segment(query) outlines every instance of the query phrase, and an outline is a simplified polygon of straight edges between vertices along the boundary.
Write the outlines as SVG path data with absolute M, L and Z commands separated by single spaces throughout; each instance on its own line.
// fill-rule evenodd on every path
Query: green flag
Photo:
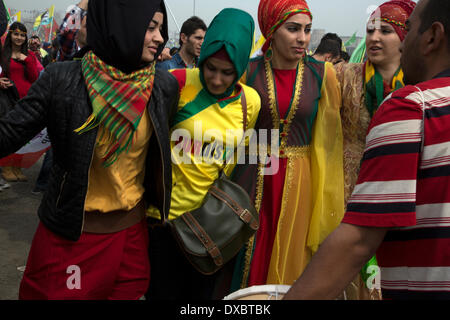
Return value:
M 362 63 L 364 59 L 366 52 L 366 37 L 364 37 L 359 44 L 353 53 L 351 57 L 349 62 L 352 63 Z
M 357 32 L 355 32 L 349 40 L 344 44 L 346 48 L 347 47 L 351 46 L 354 42 L 355 43 L 357 39 L 356 36 Z

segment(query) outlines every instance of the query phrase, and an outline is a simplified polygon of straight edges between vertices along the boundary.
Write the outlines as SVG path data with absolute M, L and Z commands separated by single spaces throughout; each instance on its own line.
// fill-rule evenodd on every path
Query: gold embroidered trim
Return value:
M 244 267 L 242 279 L 241 284 L 241 288 L 246 288 L 250 271 L 250 267 L 253 253 L 253 249 L 255 237 L 255 235 L 248 240 L 246 246 L 246 250 L 245 254 Z M 264 177 L 263 172 L 264 168 L 262 164 L 259 164 L 257 181 L 255 201 L 255 208 L 259 215 L 260 211 L 262 202 L 263 191 Z
M 310 155 L 311 151 L 311 148 L 308 144 L 307 146 L 293 147 L 286 147 L 284 150 L 284 154 L 279 156 L 281 157 L 279 158 L 286 158 L 293 159 L 297 158 L 306 157 Z
M 255 150 L 246 150 L 246 154 L 252 156 L 257 156 L 262 155 L 265 153 L 270 156 L 270 155 L 274 155 L 275 157 L 282 158 L 296 158 L 308 156 L 310 155 L 311 148 L 310 145 L 302 146 L 290 146 L 285 148 L 283 154 L 280 154 L 278 150 L 275 154 L 272 154 L 271 147 L 270 145 L 264 144 L 260 144 L 258 145 L 258 149 L 255 153 Z M 263 154 L 262 151 L 262 150 L 266 151 Z
M 303 82 L 304 66 L 304 62 L 302 58 L 299 63 L 294 91 L 294 98 L 291 104 L 289 112 L 286 119 L 288 123 L 284 125 L 284 130 L 285 136 L 281 138 L 281 144 L 280 148 L 282 151 L 286 147 L 287 139 L 290 130 L 290 126 L 299 106 L 300 98 L 302 92 Z M 265 66 L 268 89 L 269 101 L 273 124 L 274 129 L 280 128 L 281 117 L 278 111 L 275 90 L 274 77 L 272 69 L 270 63 L 267 61 L 265 61 Z
M 264 64 L 265 64 L 266 77 L 268 89 L 269 105 L 272 117 L 273 128 L 275 129 L 279 129 L 280 127 L 280 117 L 278 113 L 276 97 L 275 90 L 274 78 L 271 66 L 269 62 L 265 60 Z
M 292 183 L 294 179 L 294 169 L 295 163 L 292 159 L 288 159 L 286 172 L 286 176 L 285 185 L 283 189 L 283 194 L 282 198 L 279 218 L 277 227 L 276 235 L 276 239 L 273 246 L 277 245 L 277 255 L 275 259 L 276 263 L 276 269 L 275 271 L 278 283 L 282 284 L 285 280 L 281 278 L 279 271 L 283 268 L 280 265 L 280 254 L 281 250 L 279 246 L 281 242 L 280 235 L 279 231 L 283 229 L 283 225 L 285 224 L 284 218 L 286 214 L 287 206 L 289 198 L 290 199 L 289 195 L 292 188 Z M 272 255 L 270 261 L 275 258 Z

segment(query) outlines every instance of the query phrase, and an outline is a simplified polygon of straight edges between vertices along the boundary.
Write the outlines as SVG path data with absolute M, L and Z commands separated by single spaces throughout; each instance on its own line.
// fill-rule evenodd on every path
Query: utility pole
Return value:
M 196 9 L 195 0 L 193 0 L 193 15 L 195 16 Z

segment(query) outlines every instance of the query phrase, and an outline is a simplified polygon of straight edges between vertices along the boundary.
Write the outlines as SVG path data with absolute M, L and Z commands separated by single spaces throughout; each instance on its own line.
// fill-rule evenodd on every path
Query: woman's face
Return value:
M 203 63 L 203 73 L 204 79 L 206 83 L 208 91 L 214 95 L 220 95 L 226 92 L 229 87 L 233 84 L 237 75 L 234 66 L 231 62 L 220 59 L 214 57 L 210 57 Z
M 11 32 L 11 41 L 14 46 L 21 47 L 26 41 L 27 37 L 26 33 L 17 29 Z
M 400 66 L 401 51 L 400 53 L 401 40 L 393 27 L 388 23 L 381 21 L 379 25 L 371 23 L 367 24 L 367 31 L 366 42 L 367 54 L 370 61 L 375 65 L 383 66 L 383 65 L 391 63 L 396 60 Z
M 81 48 L 85 47 L 87 44 L 87 30 L 86 26 L 87 22 L 87 16 L 84 16 L 81 21 L 80 29 L 78 31 L 75 38 L 76 41 L 78 46 Z
M 157 58 L 156 55 L 159 47 L 164 41 L 162 35 L 162 31 L 164 15 L 160 12 L 156 12 L 149 25 L 145 36 L 143 49 L 141 61 L 146 62 L 153 62 Z
M 296 14 L 288 19 L 273 35 L 272 48 L 274 56 L 288 62 L 297 62 L 305 55 L 311 39 L 311 35 L 312 21 L 310 17 L 304 14 Z

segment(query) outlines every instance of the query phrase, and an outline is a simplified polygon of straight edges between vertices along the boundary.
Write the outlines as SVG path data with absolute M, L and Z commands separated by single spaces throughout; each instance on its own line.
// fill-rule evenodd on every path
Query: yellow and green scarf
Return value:
M 399 67 L 394 76 L 392 82 L 389 86 L 385 86 L 384 81 L 380 73 L 376 69 L 374 65 L 369 61 L 367 61 L 364 68 L 365 72 L 364 84 L 365 92 L 365 102 L 367 109 L 372 117 L 385 98 L 391 93 L 396 90 L 404 87 L 403 79 L 404 75 L 402 69 Z
M 155 71 L 155 62 L 146 67 L 134 72 L 127 74 L 105 63 L 91 51 L 82 58 L 82 71 L 92 105 L 93 113 L 81 127 L 75 130 L 76 133 L 82 134 L 102 124 L 103 128 L 103 134 L 107 134 L 110 142 L 110 146 L 102 158 L 104 167 L 108 167 L 116 161 L 120 153 L 124 151 L 128 152 L 133 142 L 133 137 L 150 98 L 153 87 Z

